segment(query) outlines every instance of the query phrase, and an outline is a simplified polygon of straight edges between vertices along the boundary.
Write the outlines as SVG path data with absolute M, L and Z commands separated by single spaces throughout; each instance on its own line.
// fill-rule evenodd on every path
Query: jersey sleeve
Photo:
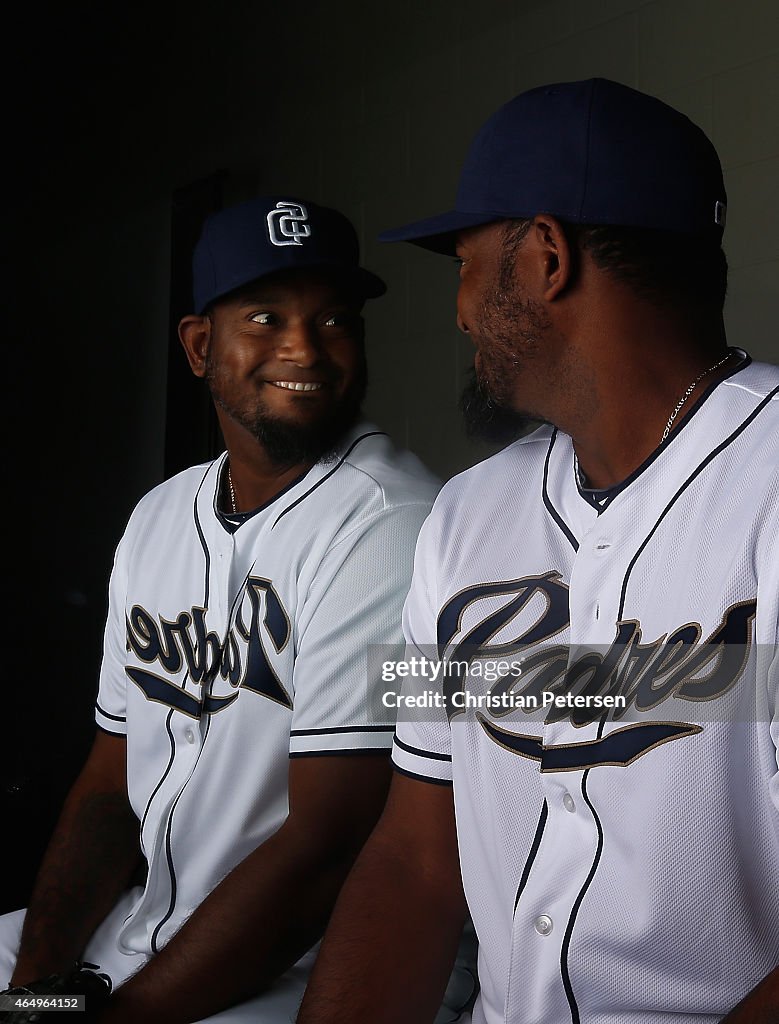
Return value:
M 114 735 L 126 735 L 127 728 L 126 719 L 126 630 L 125 613 L 128 576 L 126 550 L 128 542 L 124 538 L 117 547 L 109 581 L 108 596 L 108 609 L 103 642 L 103 650 L 95 712 L 95 720 L 99 728 Z
M 395 712 L 382 701 L 382 682 L 378 658 L 398 655 L 403 646 L 401 620 L 403 604 L 410 584 L 416 540 L 421 524 L 429 511 L 429 505 L 413 503 L 377 512 L 333 545 L 320 566 L 303 605 L 297 622 L 293 715 L 290 742 L 290 757 L 367 753 L 391 749 Z
M 445 707 L 425 706 L 416 708 L 403 707 L 398 711 L 392 755 L 395 771 L 433 784 L 452 785 L 451 731 Z M 438 562 L 436 537 L 437 531 L 433 512 L 424 525 L 418 539 L 411 586 L 403 608 L 402 622 L 405 644 L 404 658 L 408 665 L 414 665 L 413 659 L 436 660 L 437 613 L 436 570 Z M 424 690 L 442 693 L 441 683 L 426 680 L 418 674 L 405 676 L 401 693 L 403 698 L 419 695 Z

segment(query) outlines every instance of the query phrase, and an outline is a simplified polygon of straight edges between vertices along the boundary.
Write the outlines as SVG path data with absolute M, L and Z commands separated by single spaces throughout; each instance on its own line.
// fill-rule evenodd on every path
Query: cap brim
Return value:
M 397 228 L 383 231 L 377 238 L 382 242 L 390 242 L 407 241 L 434 252 L 446 255 L 455 255 L 456 234 L 461 230 L 486 224 L 501 219 L 501 215 L 481 212 L 473 213 L 458 211 L 449 211 L 445 213 Z
M 196 315 L 202 315 L 211 304 L 224 300 L 241 289 L 263 278 L 310 270 L 329 270 L 356 288 L 364 299 L 376 298 L 385 294 L 388 286 L 380 277 L 365 268 L 322 260 L 309 264 L 268 269 L 254 268 L 229 282 L 219 292 L 203 294 L 195 299 Z
M 387 290 L 387 285 L 380 277 L 360 266 L 357 270 L 357 276 L 362 286 L 363 293 L 366 298 L 374 298 L 382 296 Z

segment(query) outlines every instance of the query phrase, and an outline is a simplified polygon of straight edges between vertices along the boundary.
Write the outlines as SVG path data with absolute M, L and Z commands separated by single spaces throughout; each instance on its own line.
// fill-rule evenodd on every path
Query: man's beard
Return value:
M 461 395 L 459 405 L 464 421 L 467 436 L 475 440 L 482 440 L 492 444 L 508 445 L 539 425 L 542 421 L 523 413 L 515 411 L 494 398 L 486 382 L 477 375 L 475 368 L 471 366 L 469 380 Z
M 280 467 L 320 463 L 327 465 L 336 461 L 343 438 L 362 417 L 362 405 L 367 389 L 367 369 L 364 362 L 348 389 L 338 402 L 321 417 L 307 421 L 295 421 L 274 415 L 261 403 L 250 410 L 242 410 L 233 406 L 223 398 L 217 376 L 207 361 L 206 377 L 214 402 L 255 437 L 272 463 Z
M 536 412 L 513 408 L 512 397 L 526 366 L 538 355 L 543 344 L 543 336 L 551 324 L 542 307 L 522 295 L 514 285 L 512 255 L 508 251 L 502 260 L 494 290 L 482 303 L 476 328 L 482 340 L 479 370 L 474 367 L 459 402 L 468 437 L 495 443 L 508 444 L 545 422 Z

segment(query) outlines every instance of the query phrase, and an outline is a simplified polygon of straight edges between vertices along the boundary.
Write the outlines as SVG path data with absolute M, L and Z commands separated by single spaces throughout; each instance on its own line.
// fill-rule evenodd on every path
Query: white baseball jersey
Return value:
M 211 463 L 186 470 L 147 493 L 135 509 L 115 554 L 96 713 L 99 728 L 127 737 L 129 799 L 141 823 L 141 844 L 148 863 L 148 881 L 117 939 L 123 952 L 157 952 L 225 875 L 281 826 L 288 813 L 288 758 L 363 753 L 390 748 L 394 722 L 387 708 L 379 719 L 369 695 L 379 684 L 366 676 L 366 648 L 371 644 L 403 645 L 400 617 L 411 576 L 415 538 L 440 484 L 412 453 L 396 450 L 387 436 L 364 422 L 346 438 L 336 462 L 317 464 L 264 506 L 231 522 L 216 509 L 226 453 Z
M 753 362 L 742 352 L 743 362 L 725 381 L 711 387 L 674 433 L 624 483 L 595 498 L 581 488 L 571 439 L 545 426 L 445 484 L 419 537 L 413 582 L 403 614 L 408 658 L 429 656 L 432 649 L 457 669 L 444 680 L 449 707 L 415 712 L 400 709 L 393 759 L 398 770 L 427 781 L 453 785 L 464 884 L 478 938 L 481 992 L 473 1024 L 714 1024 L 775 966 L 779 952 L 779 717 L 777 710 L 779 577 L 779 367 Z M 561 703 L 543 707 L 544 689 Z

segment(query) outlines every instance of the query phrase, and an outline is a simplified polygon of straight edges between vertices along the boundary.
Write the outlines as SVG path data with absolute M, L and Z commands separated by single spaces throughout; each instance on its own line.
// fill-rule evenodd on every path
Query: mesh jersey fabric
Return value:
M 346 439 L 334 464 L 320 464 L 236 529 L 228 528 L 216 510 L 223 457 L 167 480 L 141 499 L 116 550 L 95 719 L 102 730 L 127 736 L 129 796 L 139 820 L 149 879 L 118 940 L 127 952 L 156 953 L 226 873 L 281 826 L 288 812 L 287 786 L 289 756 L 341 755 L 389 748 L 393 722 L 387 709 L 379 719 L 368 694 L 379 682 L 367 678 L 365 646 L 370 642 L 403 645 L 399 614 L 408 588 L 416 536 L 439 484 L 412 453 L 396 450 L 387 436 L 364 422 Z
M 678 429 L 599 513 L 578 491 L 571 439 L 546 426 L 445 484 L 419 536 L 412 586 L 403 611 L 407 653 L 453 659 L 469 654 L 468 638 L 481 637 L 482 656 L 517 660 L 521 674 L 509 683 L 466 677 L 469 691 L 538 694 L 544 680 L 562 690 L 564 673 L 584 668 L 572 690 L 628 695 L 625 713 L 473 709 L 447 716 L 445 708 L 399 712 L 393 759 L 400 772 L 453 787 L 465 890 L 478 937 L 480 989 L 473 1024 L 554 1024 L 571 1018 L 587 1024 L 715 1024 L 775 965 L 779 939 L 779 718 L 777 713 L 779 564 L 774 548 L 779 531 L 779 367 L 748 363 L 706 393 Z

